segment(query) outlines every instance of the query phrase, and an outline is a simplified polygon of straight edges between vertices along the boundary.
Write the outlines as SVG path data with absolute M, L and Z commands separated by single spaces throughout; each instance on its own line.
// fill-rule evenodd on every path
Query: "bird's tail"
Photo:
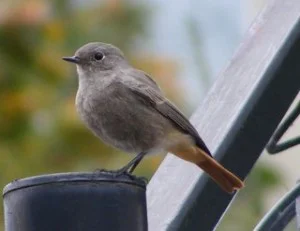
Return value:
M 206 158 L 205 159 L 198 162 L 195 164 L 198 166 L 202 169 L 209 175 L 210 175 L 213 180 L 225 191 L 229 193 L 233 193 L 236 190 L 238 190 L 244 187 L 244 183 L 235 175 L 225 168 L 219 163 L 214 159 L 206 154 L 204 154 Z M 201 150 L 197 148 L 199 152 Z
M 223 190 L 229 193 L 233 193 L 236 190 L 238 190 L 244 187 L 244 183 L 236 176 L 224 167 L 214 159 L 198 147 L 193 147 L 191 146 L 183 148 L 179 148 L 169 150 L 177 156 L 183 159 L 194 163 L 206 172 Z

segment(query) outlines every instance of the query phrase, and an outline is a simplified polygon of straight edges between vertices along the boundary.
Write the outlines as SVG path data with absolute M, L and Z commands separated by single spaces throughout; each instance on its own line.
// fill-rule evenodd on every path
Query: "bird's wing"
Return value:
M 204 151 L 211 156 L 211 154 L 209 150 L 201 138 L 196 130 L 185 116 L 167 99 L 163 96 L 159 89 L 156 89 L 151 86 L 146 85 L 141 82 L 137 84 L 134 82 L 126 83 L 125 81 L 125 86 L 133 93 L 142 98 L 145 103 L 149 104 L 156 110 L 165 117 L 171 120 L 175 126 L 185 133 L 189 134 L 194 138 L 196 145 Z
M 160 91 L 160 89 L 156 82 L 148 75 L 143 71 L 137 69 L 131 68 L 132 69 L 127 69 L 124 74 L 128 76 L 132 77 L 136 80 L 137 80 L 141 83 L 146 84 L 144 85 L 150 86 L 156 90 Z

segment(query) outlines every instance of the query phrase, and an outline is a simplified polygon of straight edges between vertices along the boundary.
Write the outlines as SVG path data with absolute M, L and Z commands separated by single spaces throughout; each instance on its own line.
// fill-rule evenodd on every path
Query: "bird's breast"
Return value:
M 99 91 L 91 90 L 83 92 L 78 90 L 76 101 L 77 109 L 82 119 L 88 127 L 92 130 L 94 134 L 101 138 L 105 142 L 113 146 L 128 152 L 134 152 L 147 151 L 155 148 L 161 145 L 161 141 L 166 135 L 171 126 L 169 121 L 150 106 L 141 101 L 135 94 L 119 86 L 109 86 Z

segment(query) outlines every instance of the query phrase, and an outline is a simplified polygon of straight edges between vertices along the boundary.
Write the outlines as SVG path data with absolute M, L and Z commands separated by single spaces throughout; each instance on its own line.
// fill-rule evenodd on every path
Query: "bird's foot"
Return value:
M 144 177 L 139 177 L 132 174 L 127 170 L 129 169 L 122 168 L 120 169 L 116 170 L 98 169 L 97 169 L 93 172 L 96 174 L 106 174 L 115 177 L 115 178 L 120 177 L 126 177 L 130 179 L 131 180 L 140 180 L 146 184 L 148 183 L 148 179 Z
M 100 169 L 96 169 L 94 172 L 94 173 L 105 174 L 111 175 L 115 177 L 118 177 L 123 175 L 126 176 L 134 176 L 127 171 L 128 170 L 121 168 L 123 169 L 114 170 Z

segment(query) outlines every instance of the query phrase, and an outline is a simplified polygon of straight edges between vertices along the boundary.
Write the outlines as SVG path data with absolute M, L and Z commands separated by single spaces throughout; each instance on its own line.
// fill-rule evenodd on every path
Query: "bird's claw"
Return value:
M 127 176 L 131 177 L 134 176 L 127 171 L 123 169 L 115 170 L 100 169 L 96 169 L 95 172 L 96 173 L 100 173 L 112 175 L 112 176 L 117 177 L 124 175 Z

